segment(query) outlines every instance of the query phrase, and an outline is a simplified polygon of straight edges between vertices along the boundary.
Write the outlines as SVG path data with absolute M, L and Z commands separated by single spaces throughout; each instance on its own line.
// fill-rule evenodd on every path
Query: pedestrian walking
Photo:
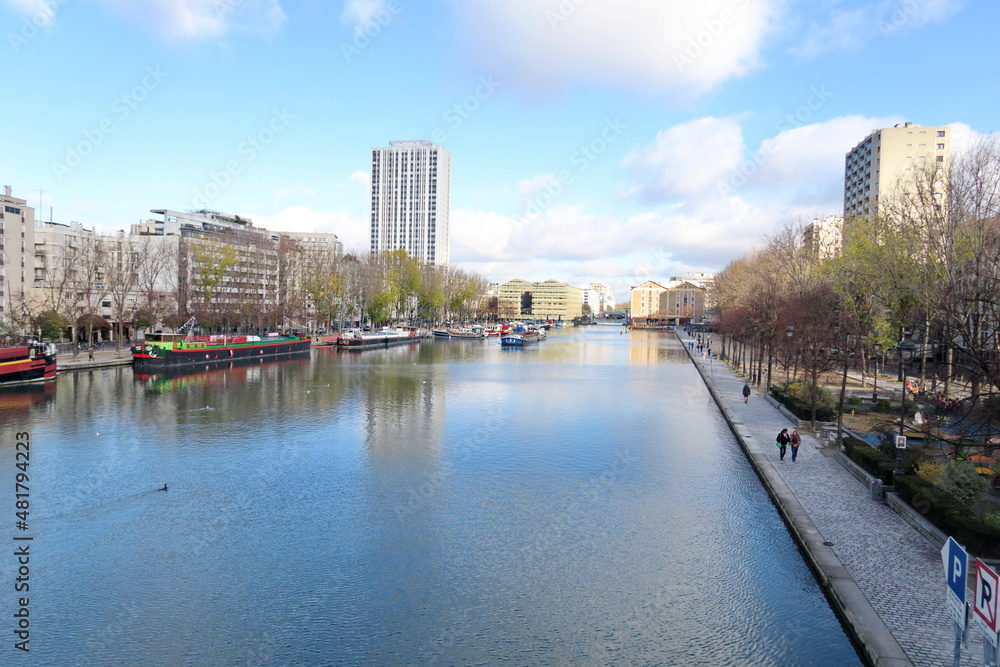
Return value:
M 800 436 L 797 431 L 798 430 L 794 428 L 790 436 L 791 456 L 792 463 L 796 461 L 797 454 L 800 444 L 801 440 Z
M 776 437 L 776 444 L 779 448 L 779 457 L 781 462 L 783 462 L 790 439 L 787 428 L 783 428 Z
M 94 361 L 93 348 L 93 346 L 88 346 L 88 360 L 90 361 Z
M 745 382 L 742 392 L 744 399 L 745 404 L 748 403 L 748 400 L 751 394 L 751 390 L 749 384 Z

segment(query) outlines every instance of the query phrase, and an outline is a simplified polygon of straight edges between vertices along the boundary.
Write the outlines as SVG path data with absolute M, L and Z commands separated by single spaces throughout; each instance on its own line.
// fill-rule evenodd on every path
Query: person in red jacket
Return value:
M 796 461 L 797 454 L 800 444 L 801 440 L 797 430 L 793 429 L 793 430 L 790 436 L 791 453 L 791 457 L 792 463 Z

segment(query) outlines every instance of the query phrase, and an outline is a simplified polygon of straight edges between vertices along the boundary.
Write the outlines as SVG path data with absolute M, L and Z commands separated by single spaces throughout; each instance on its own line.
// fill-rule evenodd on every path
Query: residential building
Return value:
M 498 292 L 499 316 L 505 319 L 534 319 L 571 320 L 582 315 L 582 289 L 552 279 L 542 282 L 531 282 L 519 279 L 515 279 L 499 285 Z
M 845 155 L 844 218 L 876 215 L 879 201 L 896 195 L 911 187 L 919 170 L 935 169 L 944 174 L 950 160 L 951 130 L 948 126 L 923 127 L 909 122 L 892 127 L 874 130 Z M 936 193 L 935 197 L 943 200 L 943 193 Z
M 665 318 L 671 320 L 673 324 L 678 325 L 694 321 L 703 321 L 706 315 L 708 290 L 704 285 L 691 281 L 683 280 L 667 282 L 666 289 L 660 296 L 659 312 L 665 315 Z
M 672 280 L 665 283 L 658 283 L 654 281 L 648 281 L 631 289 L 631 316 L 633 323 L 641 325 L 653 320 L 660 322 L 668 322 L 676 325 L 703 320 L 706 314 L 708 289 L 702 284 L 687 280 Z
M 631 297 L 631 316 L 633 320 L 646 318 L 657 313 L 660 307 L 660 296 L 668 288 L 654 281 L 647 281 L 640 285 L 631 287 L 630 295 Z
M 688 281 L 707 288 L 711 288 L 714 284 L 715 280 L 714 273 L 706 272 L 693 272 L 685 275 L 671 276 L 669 279 L 670 282 L 677 282 Z
M 170 238 L 176 248 L 177 306 L 178 311 L 193 311 L 210 310 L 218 314 L 239 311 L 241 321 L 257 319 L 263 323 L 265 313 L 280 308 L 280 287 L 279 254 L 281 234 L 253 226 L 252 220 L 236 215 L 208 210 L 182 212 L 165 209 L 153 209 L 161 218 L 132 226 L 132 234 L 138 236 L 161 236 Z
M 4 186 L 3 194 L 0 198 L 0 321 L 12 317 L 16 320 L 22 319 L 24 314 L 24 300 L 27 298 L 32 285 L 34 270 L 34 246 L 35 212 L 33 207 L 27 206 L 27 200 L 13 197 L 10 186 Z
M 419 141 L 391 141 L 388 147 L 371 148 L 371 224 L 370 247 L 372 254 L 402 249 L 423 264 L 446 265 L 449 261 L 450 176 L 451 156 L 446 149 L 431 142 Z
M 583 305 L 589 307 L 591 313 L 595 314 L 613 311 L 615 308 L 615 301 L 611 287 L 603 283 L 595 281 L 586 286 L 582 287 L 582 293 Z
M 806 226 L 803 232 L 803 243 L 805 250 L 818 260 L 828 259 L 840 254 L 842 248 L 843 232 L 843 217 L 830 215 L 822 219 L 815 218 L 810 224 Z

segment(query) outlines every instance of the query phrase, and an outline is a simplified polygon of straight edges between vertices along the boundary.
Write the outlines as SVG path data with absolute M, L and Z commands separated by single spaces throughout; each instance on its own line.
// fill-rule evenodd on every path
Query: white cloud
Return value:
M 610 217 L 595 215 L 566 195 L 529 218 L 516 218 L 482 210 L 453 210 L 451 218 L 451 260 L 495 280 L 556 278 L 576 285 L 598 277 L 613 285 L 619 297 L 631 285 L 696 270 L 716 270 L 760 243 L 763 237 L 783 225 L 842 212 L 844 155 L 874 128 L 889 127 L 903 119 L 847 116 L 794 126 L 785 118 L 776 124 L 774 132 L 749 146 L 745 140 L 745 121 L 737 118 L 703 118 L 665 128 L 647 145 L 636 148 L 623 161 L 623 169 L 632 176 L 631 197 L 620 203 L 633 205 L 637 212 Z M 538 192 L 552 177 L 544 174 L 518 182 L 514 189 L 520 197 Z M 974 133 L 962 124 L 953 124 L 953 146 L 964 145 Z
M 315 191 L 301 184 L 297 184 L 294 186 L 283 186 L 278 189 L 275 194 L 275 199 L 280 201 L 292 198 L 306 196 L 312 197 L 316 195 Z
M 49 0 L 5 0 L 5 3 L 16 11 L 25 15 L 31 18 L 34 24 L 40 27 L 47 27 L 52 23 L 59 8 L 59 5 Z
M 223 36 L 231 32 L 270 37 L 279 31 L 286 18 L 279 0 L 101 0 L 106 4 L 138 21 L 147 24 L 166 38 L 197 39 Z
M 804 28 L 804 37 L 794 50 L 801 55 L 812 56 L 833 51 L 858 51 L 872 40 L 898 37 L 931 23 L 942 23 L 961 10 L 967 0 L 880 0 L 859 5 L 846 2 L 822 3 L 810 3 L 810 7 L 820 14 Z
M 370 246 L 369 235 L 369 222 L 366 217 L 353 215 L 344 211 L 320 211 L 297 205 L 279 211 L 269 215 L 252 214 L 254 225 L 274 231 L 336 233 L 346 252 L 356 251 L 367 252 Z
M 759 52 L 776 23 L 783 0 L 703 0 L 699 2 L 664 2 L 657 0 L 618 0 L 614 2 L 557 0 L 480 0 L 476 2 L 453 2 L 463 21 L 462 32 L 483 65 L 501 77 L 540 91 L 581 80 L 628 86 L 650 91 L 677 90 L 700 93 L 732 78 L 739 77 L 759 64 Z
M 658 133 L 654 143 L 641 149 L 634 149 L 624 160 L 624 165 L 630 169 L 638 182 L 635 187 L 648 199 L 659 200 L 695 195 L 712 187 L 738 167 L 742 159 L 743 144 L 742 127 L 736 119 L 705 117 L 677 125 Z
M 359 185 L 363 187 L 366 191 L 370 191 L 370 172 L 362 170 L 351 173 L 347 180 L 347 183 Z
M 360 34 L 364 31 L 365 27 L 371 23 L 379 13 L 387 11 L 387 0 L 346 0 L 340 19 L 342 23 L 352 25 L 355 34 Z

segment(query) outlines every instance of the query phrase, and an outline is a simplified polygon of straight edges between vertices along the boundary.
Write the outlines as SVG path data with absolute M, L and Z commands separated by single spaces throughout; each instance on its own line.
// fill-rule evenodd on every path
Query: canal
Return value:
M 0 394 L 0 500 L 8 517 L 8 535 L 31 535 L 30 652 L 18 664 L 277 665 L 299 664 L 846 665 L 862 663 L 792 539 L 680 345 L 675 338 L 600 326 L 551 332 L 548 340 L 521 350 L 506 350 L 490 341 L 428 341 L 420 345 L 354 353 L 325 349 L 284 361 L 168 377 L 134 377 L 130 367 L 61 373 L 53 386 Z M 18 431 L 31 434 L 30 521 L 27 531 L 14 531 L 14 441 Z M 12 665 L 15 559 L 9 547 L 0 558 L 2 662 Z

